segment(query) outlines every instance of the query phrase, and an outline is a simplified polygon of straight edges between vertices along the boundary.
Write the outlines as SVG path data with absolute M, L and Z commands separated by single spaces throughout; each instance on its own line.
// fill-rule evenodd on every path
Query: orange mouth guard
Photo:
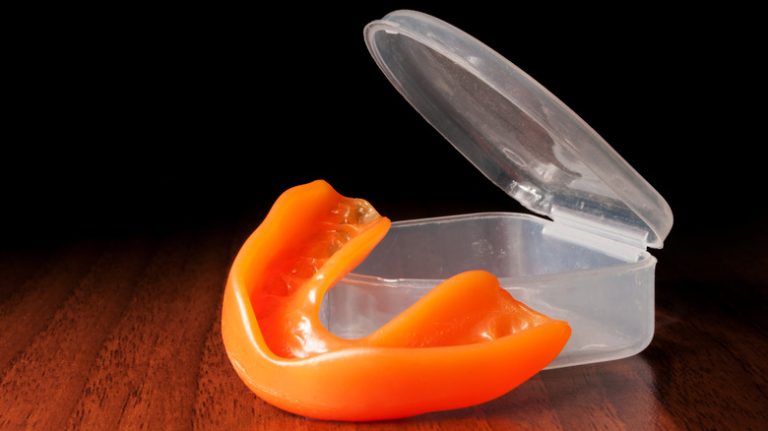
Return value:
M 258 229 L 247 240 L 234 260 L 224 295 L 222 315 L 222 332 L 225 349 L 238 375 L 252 391 L 267 402 L 292 413 L 319 419 L 361 421 L 398 418 L 479 404 L 501 396 L 533 376 L 557 356 L 571 334 L 567 322 L 554 320 L 529 308 L 503 290 L 494 276 L 484 271 L 468 271 L 448 279 L 382 327 L 362 339 L 350 340 L 335 336 L 321 324 L 318 315 L 325 292 L 361 262 L 386 234 L 391 222 L 377 213 L 365 200 L 345 198 L 324 181 L 317 181 L 284 191 Z

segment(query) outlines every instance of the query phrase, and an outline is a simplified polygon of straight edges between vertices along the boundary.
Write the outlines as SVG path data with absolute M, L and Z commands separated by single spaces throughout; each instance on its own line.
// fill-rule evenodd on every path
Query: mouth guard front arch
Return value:
M 373 420 L 399 418 L 429 412 L 470 406 L 494 399 L 521 384 L 551 362 L 563 348 L 571 333 L 568 323 L 548 318 L 517 301 L 501 288 L 495 276 L 483 271 L 467 271 L 443 282 L 394 319 L 365 338 L 349 340 L 334 336 L 318 320 L 320 306 L 324 293 L 362 261 L 388 231 L 390 223 L 363 200 L 344 198 L 323 180 L 288 189 L 277 200 L 267 217 L 241 248 L 231 268 L 223 302 L 222 333 L 226 351 L 238 375 L 255 394 L 279 408 L 312 418 L 338 420 Z

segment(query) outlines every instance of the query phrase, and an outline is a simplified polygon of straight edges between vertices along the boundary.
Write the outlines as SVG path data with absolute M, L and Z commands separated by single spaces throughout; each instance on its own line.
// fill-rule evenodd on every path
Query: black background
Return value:
M 204 227 L 246 222 L 256 226 L 277 195 L 287 187 L 324 177 L 344 195 L 364 197 L 392 219 L 492 210 L 525 211 L 472 167 L 415 112 L 388 83 L 369 56 L 362 38 L 363 25 L 397 8 L 412 8 L 433 14 L 476 36 L 533 76 L 582 116 L 668 200 L 675 214 L 675 225 L 666 246 L 699 239 L 749 238 L 753 229 L 762 229 L 766 216 L 762 125 L 764 109 L 753 107 L 763 100 L 760 36 L 754 11 L 707 9 L 675 11 L 649 5 L 628 10 L 567 10 L 544 4 L 539 10 L 522 10 L 517 4 L 472 2 L 454 6 L 414 2 L 382 2 L 364 5 L 309 7 L 288 3 L 278 7 L 245 9 L 97 10 L 38 11 L 12 36 L 5 64 L 13 79 L 8 79 L 2 163 L 2 242 L 17 245 L 60 240 Z

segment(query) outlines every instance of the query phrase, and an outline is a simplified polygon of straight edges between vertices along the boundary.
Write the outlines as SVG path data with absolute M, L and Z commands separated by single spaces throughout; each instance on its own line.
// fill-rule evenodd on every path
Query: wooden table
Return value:
M 54 247 L 12 247 L 0 253 L 0 430 L 119 429 L 403 429 L 426 430 L 471 429 L 762 429 L 768 428 L 768 258 L 765 237 L 727 240 L 678 243 L 668 242 L 668 249 L 655 253 L 660 259 L 657 281 L 657 333 L 651 346 L 640 355 L 614 362 L 542 372 L 516 390 L 492 402 L 472 408 L 383 423 L 359 424 L 317 422 L 282 412 L 252 395 L 236 376 L 225 355 L 220 336 L 220 301 L 229 264 L 247 229 L 210 229 L 163 235 L 104 240 L 78 240 Z

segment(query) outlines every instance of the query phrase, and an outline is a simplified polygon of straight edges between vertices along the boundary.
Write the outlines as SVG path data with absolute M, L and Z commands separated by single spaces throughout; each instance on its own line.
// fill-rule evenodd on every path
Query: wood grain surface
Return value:
M 657 281 L 657 333 L 651 346 L 640 355 L 612 362 L 542 372 L 516 390 L 496 400 L 477 407 L 395 421 L 364 424 L 313 421 L 277 410 L 251 394 L 236 376 L 225 355 L 220 336 L 220 303 L 228 267 L 247 229 L 212 230 L 108 240 L 83 240 L 53 247 L 15 247 L 0 253 L 0 430 L 119 429 L 293 430 L 324 429 L 480 430 L 513 429 L 764 429 L 768 426 L 768 257 L 762 240 L 720 241 L 720 245 L 682 244 L 654 254 L 660 257 Z

